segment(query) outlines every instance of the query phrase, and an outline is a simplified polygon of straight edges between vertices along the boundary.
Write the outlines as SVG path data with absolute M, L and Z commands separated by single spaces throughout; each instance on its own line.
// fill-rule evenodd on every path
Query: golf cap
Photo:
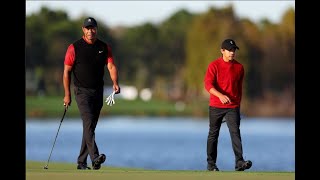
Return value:
M 226 39 L 222 42 L 221 49 L 225 49 L 229 50 L 234 49 L 239 49 L 239 48 L 236 44 L 234 40 L 230 39 Z
M 83 25 L 83 27 L 94 26 L 92 27 L 97 27 L 97 23 L 95 19 L 91 17 L 89 17 L 85 19 Z

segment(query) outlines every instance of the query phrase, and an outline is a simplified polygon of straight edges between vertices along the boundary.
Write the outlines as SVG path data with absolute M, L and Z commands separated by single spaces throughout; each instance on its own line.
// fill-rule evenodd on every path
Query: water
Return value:
M 170 118 L 138 117 L 122 117 L 113 117 L 101 118 L 96 129 L 96 141 L 98 145 L 100 153 L 106 154 L 107 159 L 103 166 L 128 167 L 142 168 L 156 170 L 206 170 L 206 143 L 208 131 L 208 120 L 199 118 Z M 241 124 L 241 128 L 244 156 L 245 159 L 250 159 L 253 163 L 253 167 L 247 171 L 295 171 L 295 124 L 294 119 L 289 120 L 285 119 L 243 118 Z M 43 120 L 39 119 L 28 119 L 26 125 L 26 160 L 33 160 L 47 162 L 59 125 L 60 119 Z M 82 125 L 80 119 L 67 118 L 62 122 L 60 130 L 49 162 L 62 162 L 75 163 L 76 168 L 77 157 L 80 149 L 82 133 Z M 221 128 L 219 139 L 217 164 L 220 170 L 234 170 L 234 155 L 232 150 L 230 136 L 225 122 Z M 88 157 L 88 163 L 92 162 Z

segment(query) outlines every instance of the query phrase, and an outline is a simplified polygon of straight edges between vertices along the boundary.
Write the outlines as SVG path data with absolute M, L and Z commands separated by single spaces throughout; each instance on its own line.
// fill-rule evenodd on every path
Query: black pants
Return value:
M 232 146 L 235 157 L 235 167 L 236 169 L 238 163 L 243 161 L 243 154 L 241 138 L 240 129 L 240 109 L 238 108 L 217 108 L 209 106 L 209 131 L 207 141 L 207 160 L 208 166 L 216 166 L 217 155 L 217 151 L 218 139 L 223 118 L 225 118 L 229 131 L 232 143 Z
M 91 89 L 87 88 L 75 87 L 74 90 L 75 94 L 75 98 L 79 109 L 83 124 L 83 129 L 82 142 L 80 152 L 77 161 L 78 164 L 87 164 L 87 160 L 88 154 L 92 162 L 99 155 L 99 151 L 95 139 L 95 131 L 99 117 L 101 109 L 103 105 L 103 87 L 98 89 Z

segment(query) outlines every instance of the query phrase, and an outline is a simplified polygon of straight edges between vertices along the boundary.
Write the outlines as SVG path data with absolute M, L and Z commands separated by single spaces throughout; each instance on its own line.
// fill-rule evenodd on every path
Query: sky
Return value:
M 235 15 L 241 18 L 247 18 L 256 23 L 265 18 L 274 23 L 279 23 L 283 14 L 289 7 L 295 8 L 295 0 L 286 1 L 282 0 L 272 1 L 255 1 L 251 0 L 249 1 L 242 0 L 234 1 L 230 0 L 228 1 L 122 1 L 69 1 L 44 1 L 26 0 L 26 15 L 29 15 L 33 13 L 38 13 L 41 7 L 45 6 L 53 10 L 65 10 L 71 19 L 75 19 L 84 14 L 104 21 L 103 23 L 111 27 L 123 25 L 126 26 L 136 26 L 147 22 L 156 23 L 160 23 L 170 17 L 174 13 L 183 8 L 192 13 L 204 13 L 208 11 L 210 7 L 222 8 L 228 5 L 232 4 L 235 12 Z

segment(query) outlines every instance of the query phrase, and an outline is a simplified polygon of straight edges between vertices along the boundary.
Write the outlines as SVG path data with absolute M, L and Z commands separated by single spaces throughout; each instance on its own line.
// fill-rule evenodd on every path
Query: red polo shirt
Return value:
M 205 88 L 208 92 L 213 87 L 221 93 L 228 96 L 232 102 L 224 105 L 219 98 L 211 94 L 210 95 L 209 105 L 213 107 L 222 108 L 234 108 L 240 106 L 242 95 L 242 87 L 244 75 L 244 69 L 242 64 L 235 60 L 229 61 L 230 62 L 225 62 L 222 57 L 221 57 L 209 63 L 204 79 L 204 84 Z

